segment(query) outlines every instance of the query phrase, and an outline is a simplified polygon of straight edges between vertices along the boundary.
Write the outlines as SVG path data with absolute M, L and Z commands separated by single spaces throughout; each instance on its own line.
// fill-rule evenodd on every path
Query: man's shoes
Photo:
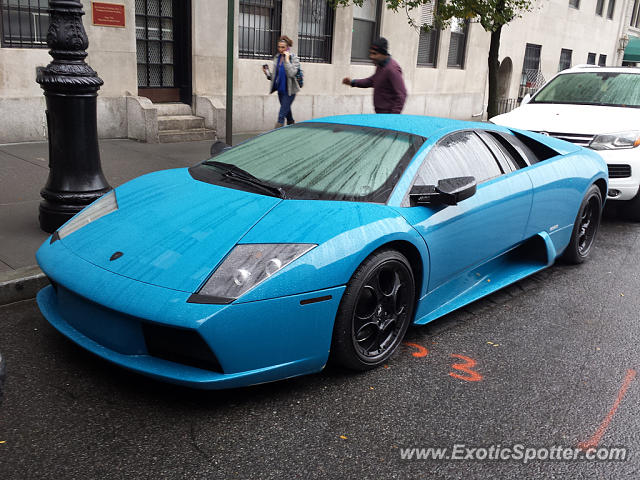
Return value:
M 275 127 L 275 129 L 285 126 L 281 123 L 276 122 L 274 129 Z

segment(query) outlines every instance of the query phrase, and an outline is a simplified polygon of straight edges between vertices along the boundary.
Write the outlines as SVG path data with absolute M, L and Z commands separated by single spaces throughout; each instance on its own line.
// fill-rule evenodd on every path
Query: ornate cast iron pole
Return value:
M 98 146 L 96 105 L 98 92 L 103 83 L 94 70 L 85 62 L 88 39 L 81 18 L 84 13 L 80 0 L 49 0 L 50 22 L 47 39 L 53 61 L 46 67 L 39 69 L 36 80 L 44 90 L 49 141 L 49 175 L 45 187 L 40 191 L 43 199 L 39 207 L 39 220 L 41 229 L 51 233 L 87 205 L 111 189 L 102 172 Z

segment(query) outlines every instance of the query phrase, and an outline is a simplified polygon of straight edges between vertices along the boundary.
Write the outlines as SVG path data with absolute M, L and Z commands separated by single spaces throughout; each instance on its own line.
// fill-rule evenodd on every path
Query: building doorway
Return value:
M 154 103 L 175 102 L 192 103 L 191 70 L 191 0 L 135 0 L 136 22 L 136 39 L 138 94 L 148 98 Z

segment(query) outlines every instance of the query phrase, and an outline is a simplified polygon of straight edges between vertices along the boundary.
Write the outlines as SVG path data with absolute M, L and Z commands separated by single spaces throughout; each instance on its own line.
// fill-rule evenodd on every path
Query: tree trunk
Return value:
M 490 48 L 488 58 L 488 77 L 489 89 L 487 115 L 489 119 L 498 114 L 498 83 L 499 61 L 499 54 L 500 40 L 502 25 L 499 25 L 496 31 L 491 32 Z

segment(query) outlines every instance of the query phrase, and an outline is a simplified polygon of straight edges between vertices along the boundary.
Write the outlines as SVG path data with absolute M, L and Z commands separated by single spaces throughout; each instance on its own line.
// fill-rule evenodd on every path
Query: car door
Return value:
M 424 238 L 430 252 L 430 268 L 428 291 L 432 291 L 452 279 L 510 249 L 522 241 L 532 202 L 532 184 L 526 173 L 511 159 L 501 157 L 503 152 L 480 137 L 488 134 L 469 130 L 449 134 L 438 142 L 425 158 L 414 180 L 414 185 L 437 185 L 439 179 L 467 176 L 476 177 L 477 191 L 473 196 L 454 205 L 415 206 L 402 209 L 405 217 Z

